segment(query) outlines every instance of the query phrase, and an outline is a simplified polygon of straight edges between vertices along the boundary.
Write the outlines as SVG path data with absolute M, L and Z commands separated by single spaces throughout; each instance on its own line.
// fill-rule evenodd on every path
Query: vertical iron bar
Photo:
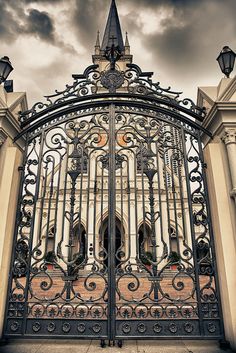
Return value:
M 156 142 L 156 151 L 157 169 L 157 177 L 158 189 L 157 193 L 159 202 L 159 210 L 160 228 L 160 236 L 162 244 L 163 246 L 165 243 L 164 235 L 163 222 L 163 211 L 162 198 L 161 189 L 160 172 L 160 165 L 159 161 L 160 155 L 158 145 Z
M 200 282 L 198 272 L 199 274 L 199 270 L 197 260 L 197 251 L 195 243 L 195 231 L 193 215 L 192 200 L 191 196 L 192 196 L 190 183 L 189 178 L 189 174 L 188 157 L 186 149 L 185 132 L 182 127 L 181 131 L 182 135 L 182 140 L 184 156 L 184 161 L 186 180 L 186 184 L 188 197 L 189 213 L 191 229 L 192 248 L 193 254 L 193 261 L 195 276 L 196 286 L 197 308 L 198 315 L 199 319 L 199 326 L 200 334 L 204 336 L 203 319 L 201 308 Z
M 178 195 L 176 198 L 176 186 L 175 177 L 177 177 L 174 171 L 174 160 L 175 162 L 174 155 L 176 150 L 175 147 L 177 144 L 177 142 L 174 135 L 174 131 L 172 127 L 171 131 L 173 142 L 172 140 L 171 152 L 172 152 L 170 160 L 171 178 L 171 187 L 173 202 L 173 206 L 175 222 L 175 228 L 177 243 L 177 252 L 180 257 L 181 257 L 179 241 L 179 233 L 177 217 L 177 203 Z
M 165 197 L 166 202 L 167 218 L 168 227 L 167 232 L 168 232 L 169 248 L 169 255 L 171 254 L 172 250 L 172 246 L 170 232 L 170 209 L 169 205 L 170 205 L 168 185 L 168 175 L 169 175 L 167 171 L 167 161 L 165 160 L 168 160 L 168 148 L 163 145 L 163 161 L 164 165 L 163 172 L 164 186 L 165 190 L 164 190 L 166 198 Z
M 81 167 L 80 184 L 80 188 L 79 193 L 80 191 L 79 202 L 79 208 L 78 213 L 79 211 L 78 229 L 78 233 L 77 236 L 74 232 L 74 237 L 78 236 L 78 239 L 79 251 L 78 248 L 73 250 L 75 250 L 75 254 L 76 254 L 78 250 L 80 255 L 81 254 L 82 240 L 81 227 L 81 223 L 82 205 L 82 197 L 84 192 L 83 188 L 84 166 L 84 162 L 86 157 L 85 154 L 85 146 L 83 146 L 83 149 L 81 146 L 82 151 L 81 162 Z M 81 144 L 82 146 L 82 141 Z
M 60 190 L 61 172 L 61 171 L 63 156 L 62 157 L 59 153 L 60 157 L 59 168 L 58 174 L 57 189 L 57 194 L 55 203 L 56 207 L 55 211 L 54 226 L 54 252 L 56 253 L 55 249 L 56 245 L 55 243 L 56 239 L 56 236 L 58 232 L 57 228 L 58 218 L 58 205 Z
M 109 111 L 109 184 L 108 213 L 108 311 L 110 320 L 108 322 L 108 336 L 109 340 L 115 340 L 115 317 L 116 313 L 115 306 L 116 281 L 115 274 L 115 218 L 116 204 L 115 200 L 116 194 L 115 190 L 116 186 L 116 182 L 115 175 L 116 171 L 115 164 L 115 107 L 111 103 Z
M 128 230 L 127 228 L 128 233 L 126 238 L 127 244 L 125 247 L 127 252 L 125 255 L 125 259 L 124 262 L 129 259 L 130 259 L 131 253 L 131 245 L 132 247 L 131 240 L 131 217 L 130 206 L 131 202 L 130 193 L 130 171 L 129 164 L 129 160 L 127 157 L 127 194 L 128 198 L 127 200 L 128 218 Z M 125 233 L 124 236 L 125 238 Z M 136 249 L 137 251 L 137 248 Z
M 123 161 L 122 163 L 121 161 L 120 174 L 120 215 L 121 220 L 120 239 L 120 243 L 118 249 L 116 249 L 115 251 L 117 252 L 117 250 L 118 250 L 118 253 L 117 253 L 116 254 L 117 264 L 117 268 L 122 262 L 122 258 L 119 256 L 120 254 L 119 250 L 121 250 L 122 245 L 123 243 L 124 248 L 125 249 L 125 235 L 122 230 L 124 229 L 124 206 L 123 185 L 123 181 L 125 178 L 123 174 L 123 162 L 125 166 L 125 161 Z M 122 157 L 122 153 L 120 150 L 121 154 L 120 156 Z M 117 155 L 118 157 L 118 153 L 117 151 Z M 118 163 L 119 163 L 118 159 L 117 162 Z M 124 249 L 124 252 L 126 251 Z M 117 138 L 118 140 L 118 135 Z
M 23 333 L 27 332 L 26 331 L 26 322 L 28 317 L 27 312 L 28 298 L 28 293 L 30 276 L 30 272 L 31 260 L 32 260 L 31 256 L 33 241 L 34 228 L 36 211 L 38 197 L 40 188 L 39 189 L 40 184 L 40 180 L 42 161 L 43 148 L 44 148 L 45 133 L 43 132 L 42 132 L 40 140 L 40 149 L 38 157 L 38 162 L 37 177 L 34 196 L 34 202 L 32 216 L 32 220 L 30 232 L 29 237 L 29 241 L 28 245 L 29 249 L 29 255 L 28 264 L 27 262 L 28 267 L 26 275 L 26 284 L 24 296 L 25 296 L 24 310 L 23 329 Z
M 86 248 L 85 255 L 85 265 L 87 265 L 88 261 L 88 249 L 90 248 L 90 244 L 88 244 L 89 230 L 89 220 L 90 222 L 89 215 L 90 197 L 91 193 L 90 189 L 91 179 L 91 160 L 92 152 L 89 152 L 88 155 L 88 161 L 87 166 L 88 170 L 87 175 L 87 181 L 86 200 L 86 222 L 85 226 L 86 232 L 86 241 L 85 250 Z M 93 252 L 95 255 L 95 244 L 93 244 Z M 92 197 L 91 198 L 92 200 Z
M 55 165 L 55 157 L 53 157 L 51 161 L 47 164 L 52 163 L 52 167 L 50 180 L 50 184 L 49 185 L 47 179 L 50 175 L 50 172 L 48 176 L 47 173 L 45 179 L 46 181 L 45 186 L 45 190 L 46 189 L 48 185 L 49 191 L 49 197 L 47 203 L 48 201 L 47 218 L 46 234 L 45 241 L 45 257 L 48 252 L 48 245 L 49 233 L 51 217 L 51 213 L 54 187 Z M 48 172 L 48 167 L 47 170 Z M 50 185 L 50 188 L 49 186 Z
M 61 249 L 61 245 L 64 240 L 64 232 L 65 222 L 66 216 L 65 218 L 66 208 L 66 201 L 68 190 L 67 184 L 68 184 L 67 180 L 68 172 L 67 174 L 68 168 L 68 164 L 69 148 L 69 144 L 67 141 L 67 147 L 65 156 L 66 160 L 65 159 L 64 176 L 64 183 L 63 181 L 64 187 L 63 186 L 64 193 L 62 201 L 63 202 L 62 209 L 62 217 L 61 234 L 61 238 L 57 245 L 57 254 L 60 247 Z M 64 261 L 65 255 L 61 250 L 61 257 Z M 66 256 L 66 260 L 68 260 L 67 256 Z
M 142 206 L 143 226 L 143 243 L 145 239 L 146 241 L 147 239 L 146 222 L 146 216 L 145 199 L 145 191 L 144 170 L 144 164 L 145 166 L 144 158 L 142 150 L 141 151 L 140 155 L 141 163 L 141 178 L 142 187 L 141 185 L 142 191 Z M 148 269 L 149 273 L 150 274 L 151 274 L 151 270 L 149 271 Z M 145 249 L 143 249 L 144 251 L 144 255 L 145 253 Z M 138 191 L 138 186 L 137 188 L 137 193 Z M 144 257 L 146 258 L 147 256 L 145 255 Z M 136 153 L 136 157 L 137 159 L 137 155 Z
M 131 190 L 132 194 L 131 200 L 132 199 L 134 200 L 135 216 L 135 223 L 136 241 L 136 256 L 139 261 L 141 261 L 141 257 L 139 245 L 139 235 L 138 231 L 139 231 L 138 225 L 139 227 L 138 220 L 138 200 L 137 189 L 138 191 L 137 182 L 137 153 L 136 155 L 134 151 L 132 151 L 133 155 L 133 161 L 134 159 L 133 165 L 134 171 L 133 175 L 134 181 L 132 185 L 133 190 Z M 129 224 L 131 220 L 132 219 L 129 219 Z M 131 173 L 131 177 L 132 179 L 132 175 Z
M 93 197 L 93 205 L 94 203 L 93 210 L 93 241 L 94 253 L 94 257 L 96 261 L 100 262 L 99 258 L 99 254 L 97 258 L 96 255 L 96 223 L 97 205 L 97 189 L 98 171 L 98 156 L 95 160 L 94 173 L 93 177 L 94 177 Z M 98 249 L 98 253 L 100 250 L 101 249 Z M 98 245 L 99 247 L 99 244 Z

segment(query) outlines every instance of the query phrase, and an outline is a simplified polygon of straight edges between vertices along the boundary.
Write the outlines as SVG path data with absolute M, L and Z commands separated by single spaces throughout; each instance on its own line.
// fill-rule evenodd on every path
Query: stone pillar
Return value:
M 22 153 L 15 147 L 12 146 L 7 148 L 5 157 L 5 161 L 1 172 L 0 195 L 0 208 L 1 212 L 0 223 L 0 271 L 1 275 L 0 288 L 0 339 L 2 334 L 5 311 L 5 305 L 7 297 L 7 291 L 9 278 L 10 264 L 12 252 L 12 243 L 14 231 L 15 219 L 17 203 L 20 174 L 17 169 L 21 165 Z
M 7 299 L 7 292 L 9 279 L 10 265 L 12 254 L 12 249 L 17 205 L 19 188 L 20 175 L 18 168 L 22 163 L 22 154 L 25 144 L 23 137 L 13 144 L 13 140 L 20 130 L 17 118 L 16 112 L 23 111 L 28 109 L 25 93 L 11 92 L 7 93 L 1 84 L 0 86 L 0 164 L 0 247 L 0 317 L 0 340 L 2 337 L 5 312 L 5 307 Z
M 229 193 L 229 187 L 230 177 L 222 144 L 218 143 L 210 143 L 205 148 L 204 153 L 206 162 L 208 166 L 207 170 L 208 188 L 209 193 L 212 219 L 213 231 L 215 243 L 220 290 L 224 321 L 226 339 L 230 341 L 232 347 L 236 348 L 236 303 L 235 299 L 236 285 L 236 279 L 235 275 L 236 261 L 235 222 L 235 217 Z
M 232 348 L 236 350 L 236 303 L 235 299 L 236 287 L 236 278 L 235 274 L 236 262 L 236 219 L 235 204 L 236 182 L 236 103 L 235 99 L 236 95 L 236 77 L 232 79 L 224 79 L 219 83 L 218 87 L 205 87 L 199 88 L 198 95 L 198 105 L 207 107 L 207 114 L 203 122 L 203 127 L 212 134 L 212 139 L 205 133 L 202 134 L 202 140 L 204 147 L 204 156 L 207 167 L 207 176 L 213 231 L 216 253 L 217 270 L 219 281 L 226 340 L 230 342 Z
M 230 172 L 231 176 L 232 186 L 233 187 L 230 193 L 230 195 L 234 198 L 235 202 L 235 206 L 236 204 L 236 127 L 234 128 L 226 128 L 222 137 L 222 141 L 224 142 L 226 146 Z

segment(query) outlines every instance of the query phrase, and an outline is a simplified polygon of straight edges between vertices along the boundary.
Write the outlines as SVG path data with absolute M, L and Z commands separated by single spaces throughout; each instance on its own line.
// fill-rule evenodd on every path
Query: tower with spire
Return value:
M 108 62 L 104 55 L 106 50 L 110 48 L 113 44 L 115 47 L 119 47 L 120 53 L 121 51 L 121 56 L 119 60 L 115 65 L 118 66 L 119 70 L 124 71 L 126 68 L 126 64 L 132 63 L 133 56 L 130 53 L 130 47 L 128 37 L 128 33 L 126 32 L 125 44 L 124 42 L 120 22 L 117 8 L 115 0 L 111 1 L 110 9 L 105 29 L 103 37 L 102 42 L 100 42 L 100 33 L 98 30 L 95 46 L 95 52 L 92 57 L 93 63 L 99 65 L 99 71 L 105 71 L 109 66 Z

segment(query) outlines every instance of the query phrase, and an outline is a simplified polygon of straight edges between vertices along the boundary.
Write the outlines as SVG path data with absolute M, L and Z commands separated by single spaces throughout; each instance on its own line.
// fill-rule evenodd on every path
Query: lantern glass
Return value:
M 220 54 L 217 59 L 218 62 L 221 70 L 228 78 L 231 72 L 232 72 L 234 67 L 235 59 L 236 54 L 227 46 L 225 46 L 222 50 Z
M 10 73 L 13 69 L 13 68 L 8 57 L 4 56 L 4 57 L 0 59 L 0 83 L 4 82 L 4 80 L 5 82 Z

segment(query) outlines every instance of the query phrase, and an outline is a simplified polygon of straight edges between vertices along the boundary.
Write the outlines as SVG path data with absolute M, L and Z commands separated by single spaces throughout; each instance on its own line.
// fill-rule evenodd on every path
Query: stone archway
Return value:
M 146 264 L 148 264 L 148 260 L 151 256 L 151 232 L 150 226 L 146 223 L 142 223 L 139 228 L 138 233 L 138 254 L 140 261 L 144 262 Z M 145 262 L 145 258 L 146 257 L 147 257 L 147 260 Z M 144 253 L 145 255 L 145 256 L 144 258 Z

